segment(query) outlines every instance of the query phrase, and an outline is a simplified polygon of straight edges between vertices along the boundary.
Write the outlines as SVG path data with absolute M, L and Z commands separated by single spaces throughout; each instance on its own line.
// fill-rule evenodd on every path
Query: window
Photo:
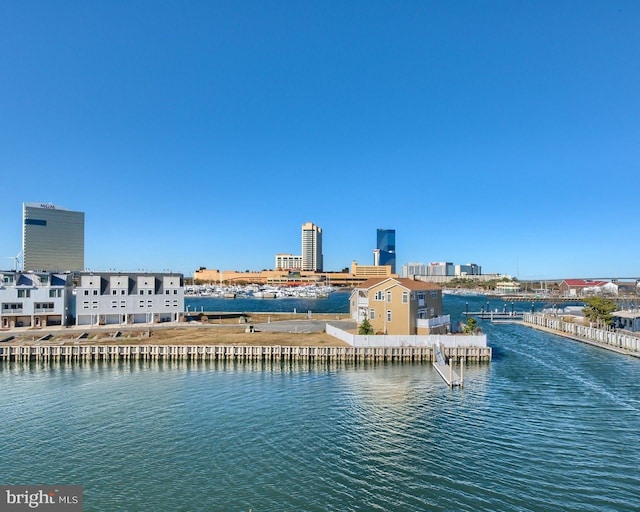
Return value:
M 120 306 L 121 308 L 125 308 L 126 306 L 126 301 L 120 301 Z
M 57 289 L 52 289 L 50 290 L 49 291 L 49 297 L 52 298 L 57 298 L 61 297 L 61 291 L 63 290 Z
M 98 295 L 98 290 L 93 290 L 93 295 L 96 296 Z
M 385 300 L 384 299 L 384 292 L 379 290 L 380 291 L 376 291 L 374 298 L 374 300 L 379 301 Z
M 391 310 L 387 310 L 386 313 L 386 317 L 387 322 L 391 322 L 392 320 L 392 314 Z
M 369 315 L 369 319 L 372 320 L 376 319 L 375 318 L 375 311 L 374 309 L 370 309 Z
M 30 291 L 32 290 L 19 289 L 18 292 L 18 298 L 29 298 L 30 296 Z
M 168 295 L 170 294 L 170 290 L 166 289 L 168 290 L 165 290 L 165 294 Z
M 124 289 L 121 290 L 121 295 L 125 295 L 126 294 L 126 290 Z
M 436 291 L 431 291 L 431 297 L 433 298 L 437 298 L 438 296 L 438 292 Z
M 140 289 L 139 292 L 140 295 L 144 295 L 145 291 L 144 289 Z
M 92 309 L 98 309 L 98 302 L 96 301 L 92 301 Z
M 117 290 L 112 290 L 112 295 L 117 295 Z
M 408 302 L 408 292 L 404 291 L 403 293 L 402 291 L 402 303 L 405 304 Z
M 111 303 L 111 307 L 116 309 L 118 304 L 116 300 L 112 300 Z
M 386 294 L 386 301 L 390 303 L 392 300 L 392 293 L 391 291 L 387 291 Z
M 83 301 L 83 309 L 88 309 L 89 307 L 89 302 L 87 301 Z
M 14 282 L 14 278 L 13 275 L 3 275 L 3 283 L 8 284 L 10 284 Z
M 177 295 L 178 294 L 178 290 L 176 289 L 174 289 L 173 292 L 174 295 Z
M 86 296 L 90 295 L 89 294 L 89 290 L 84 290 L 83 294 Z

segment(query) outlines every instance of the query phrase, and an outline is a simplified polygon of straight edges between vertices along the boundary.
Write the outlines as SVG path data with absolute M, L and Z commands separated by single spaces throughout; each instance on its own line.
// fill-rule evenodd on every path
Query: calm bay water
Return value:
M 464 389 L 449 390 L 430 365 L 398 364 L 369 365 L 163 362 L 44 364 L 0 363 L 0 434 L 0 484 L 58 483 L 83 485 L 86 511 L 282 511 L 367 510 L 394 511 L 447 510 L 588 511 L 640 509 L 640 361 L 515 325 L 482 324 L 494 349 L 494 362 L 466 367 Z M 457 320 L 465 308 L 480 309 L 486 298 L 446 297 L 445 308 Z

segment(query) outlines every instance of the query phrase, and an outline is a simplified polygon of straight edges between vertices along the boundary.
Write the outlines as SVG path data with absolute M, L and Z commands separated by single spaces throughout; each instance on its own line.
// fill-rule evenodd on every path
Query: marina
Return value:
M 290 285 L 286 286 L 282 285 L 260 285 L 256 284 L 238 285 L 232 285 L 194 284 L 196 285 L 185 285 L 185 297 L 208 297 L 213 298 L 236 299 L 244 298 L 245 299 L 281 299 L 285 298 L 304 299 L 315 299 L 328 298 L 335 289 L 332 285 L 300 284 Z

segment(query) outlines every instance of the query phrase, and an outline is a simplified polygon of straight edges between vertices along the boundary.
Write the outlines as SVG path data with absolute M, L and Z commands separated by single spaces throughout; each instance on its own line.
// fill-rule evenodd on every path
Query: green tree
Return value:
M 610 326 L 613 322 L 611 315 L 611 313 L 617 309 L 617 305 L 615 301 L 599 297 L 592 297 L 585 300 L 586 304 L 583 310 L 585 316 L 590 322 L 594 322 L 599 326 Z
M 463 333 L 467 334 L 471 334 L 477 332 L 478 329 L 477 324 L 477 320 L 473 317 L 468 317 L 466 322 L 463 326 Z
M 358 334 L 361 335 L 367 335 L 374 334 L 374 330 L 369 321 L 367 317 L 365 317 L 358 329 Z

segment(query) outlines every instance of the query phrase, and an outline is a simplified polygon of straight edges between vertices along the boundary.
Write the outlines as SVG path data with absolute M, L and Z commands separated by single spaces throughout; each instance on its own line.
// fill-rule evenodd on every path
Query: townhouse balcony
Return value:
M 418 328 L 431 329 L 445 325 L 450 324 L 450 315 L 442 315 L 437 317 L 426 319 L 416 319 L 416 325 Z

